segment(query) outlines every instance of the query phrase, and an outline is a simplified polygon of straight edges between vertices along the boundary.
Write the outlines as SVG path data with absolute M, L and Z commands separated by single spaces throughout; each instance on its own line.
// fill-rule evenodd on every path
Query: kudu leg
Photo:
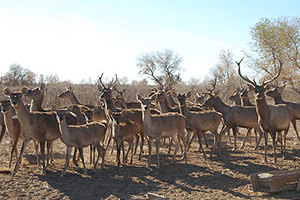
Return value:
M 77 153 L 77 149 L 78 148 L 74 147 L 73 158 L 73 163 L 77 168 L 78 166 Z
M 154 142 L 152 138 L 150 139 L 148 139 L 148 159 L 146 167 L 150 167 L 151 163 L 151 157 L 153 144 Z
M 203 135 L 201 131 L 198 130 L 197 133 L 199 145 L 199 149 L 198 149 L 200 153 L 202 151 L 203 152 L 203 156 L 206 160 L 206 154 L 203 147 L 201 139 L 201 135 Z
M 42 162 L 43 170 L 43 174 L 47 173 L 46 172 L 47 165 L 45 161 L 45 142 L 43 141 L 44 142 L 40 142 L 41 153 L 42 157 Z
M 134 145 L 133 141 L 130 142 L 131 148 L 131 153 L 130 164 L 134 163 L 133 162 L 133 158 L 134 152 L 133 143 Z
M 117 157 L 116 158 L 117 162 L 117 166 L 120 167 L 120 159 L 121 147 L 121 143 L 117 142 L 116 146 L 117 148 Z
M 17 156 L 17 146 L 18 140 L 14 140 L 16 141 L 13 141 L 12 147 L 10 155 L 9 168 L 11 168 L 11 166 L 13 154 L 15 152 Z
M 277 159 L 276 148 L 276 142 L 277 144 L 276 139 L 276 132 L 272 132 L 271 134 L 273 143 L 273 147 L 274 159 L 274 163 L 277 163 Z
M 134 149 L 134 155 L 136 155 L 137 149 L 139 142 L 140 137 L 137 133 L 135 136 L 136 136 L 136 143 Z
M 142 134 L 141 136 L 141 140 L 140 149 L 139 160 L 141 160 L 142 156 L 144 153 L 143 148 L 145 140 L 144 136 Z
M 35 152 L 37 163 L 38 167 L 39 166 L 41 165 L 38 153 L 38 143 L 34 140 L 33 140 Z
M 156 139 L 156 150 L 157 164 L 157 168 L 160 168 L 160 162 L 159 155 L 159 151 L 160 139 Z M 176 151 L 178 150 L 175 150 L 175 153 L 178 153 Z
M 6 131 L 6 129 L 5 124 L 2 124 L 0 138 L 0 145 L 1 143 L 1 142 L 3 138 Z
M 80 147 L 78 147 L 80 157 L 82 161 L 84 173 L 86 176 L 87 172 L 87 171 L 84 160 L 83 149 Z
M 27 146 L 29 141 L 24 138 L 23 137 L 23 141 L 22 145 L 17 161 L 16 161 L 14 169 L 12 173 L 12 177 L 14 177 L 14 176 L 18 170 L 21 160 L 22 157 L 25 150 Z
M 296 133 L 298 140 L 300 141 L 299 133 L 298 132 L 296 123 L 296 119 L 295 118 L 293 119 L 292 120 L 293 127 Z
M 246 135 L 244 139 L 240 148 L 243 149 L 245 144 L 246 140 L 249 139 L 249 134 L 250 136 L 250 142 L 251 140 L 251 129 L 253 128 L 248 128 Z
M 67 168 L 68 167 L 71 154 L 71 147 L 66 147 L 66 157 L 64 169 L 62 173 L 61 174 L 62 178 L 64 176 Z
M 94 165 L 94 170 L 96 170 L 98 162 L 99 162 L 99 159 L 102 152 L 102 149 L 104 149 L 100 144 L 100 143 L 96 145 L 95 148 L 97 148 L 97 152 L 98 152 L 97 158 Z M 103 158 L 104 156 L 104 151 L 102 156 Z M 103 168 L 102 166 L 101 168 Z

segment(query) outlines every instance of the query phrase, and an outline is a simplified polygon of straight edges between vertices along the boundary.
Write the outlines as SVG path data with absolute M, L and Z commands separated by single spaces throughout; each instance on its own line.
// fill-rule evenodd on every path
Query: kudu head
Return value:
M 63 98 L 67 98 L 73 94 L 73 89 L 71 85 L 70 85 L 68 86 L 67 86 L 65 91 L 57 96 L 58 98 L 62 99 Z
M 244 76 L 241 74 L 240 65 L 243 59 L 243 58 L 239 61 L 241 62 L 236 62 L 238 66 L 238 73 L 241 78 L 253 87 L 253 92 L 254 90 L 255 97 L 257 100 L 261 100 L 265 98 L 265 92 L 268 88 L 267 86 L 273 81 L 278 78 L 281 72 L 282 68 L 282 63 L 278 58 L 278 60 L 280 64 L 278 71 L 278 72 L 272 79 L 265 81 L 264 79 L 262 84 L 257 84 L 255 80 L 255 78 L 252 82 L 247 76 Z
M 28 93 L 24 96 L 28 97 L 33 100 L 43 100 L 44 97 L 45 85 L 43 82 L 40 86 L 41 87 L 37 87 L 32 89 L 28 89 Z
M 241 103 L 241 96 L 240 98 L 241 93 L 241 89 L 240 88 L 236 88 L 235 92 L 230 97 L 229 95 L 229 100 L 233 101 L 236 105 L 240 105 Z
M 178 93 L 177 98 L 181 106 L 185 105 L 186 103 L 186 98 L 190 98 L 191 94 L 191 92 L 190 90 L 187 94 L 183 93 L 183 94 Z
M 204 102 L 202 105 L 202 107 L 208 108 L 212 108 L 217 98 L 217 92 L 213 91 L 215 90 L 217 80 L 216 78 L 216 76 L 212 82 L 211 81 L 212 87 L 211 89 L 207 88 L 206 89 L 208 92 L 203 93 L 209 96 Z
M 141 104 L 141 109 L 144 111 L 150 110 L 151 108 L 151 103 L 156 100 L 156 96 L 155 94 L 149 97 L 145 98 L 142 97 L 141 94 L 138 93 L 136 96 L 136 98 Z
M 9 100 L 5 99 L 7 100 L 2 100 L 0 103 L 1 107 L 1 111 L 5 113 L 10 109 L 13 109 L 11 108 L 11 104 L 10 100 Z
M 28 93 L 28 89 L 25 87 L 23 87 L 20 92 L 10 92 L 12 91 L 8 88 L 5 88 L 4 90 L 4 94 L 10 98 L 10 100 L 14 107 L 18 107 L 19 105 L 23 103 L 22 100 L 23 95 L 26 95 Z
M 117 76 L 115 73 L 115 80 L 113 80 L 105 86 L 106 85 L 102 82 L 103 72 L 99 78 L 99 83 L 97 85 L 98 89 L 101 93 L 101 98 L 107 101 L 108 100 L 112 100 L 112 93 L 116 88 L 115 89 L 117 82 Z

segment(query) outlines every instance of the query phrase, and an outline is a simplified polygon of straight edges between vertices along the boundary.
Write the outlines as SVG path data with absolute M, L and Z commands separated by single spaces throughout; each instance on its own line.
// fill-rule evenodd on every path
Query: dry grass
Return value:
M 79 165 L 79 169 L 70 164 L 65 177 L 59 177 L 65 163 L 65 146 L 59 139 L 55 143 L 55 161 L 54 165 L 49 167 L 47 175 L 41 175 L 41 169 L 36 166 L 32 145 L 26 150 L 23 164 L 14 179 L 11 180 L 7 169 L 9 157 L 9 143 L 6 136 L 0 145 L 0 199 L 119 199 L 127 199 L 140 197 L 144 197 L 149 192 L 166 196 L 172 199 L 300 199 L 300 193 L 293 191 L 271 194 L 258 192 L 254 193 L 251 188 L 249 177 L 251 173 L 283 169 L 292 169 L 296 168 L 300 158 L 299 144 L 294 134 L 291 130 L 287 144 L 287 160 L 278 159 L 278 164 L 263 163 L 263 149 L 262 147 L 256 151 L 253 150 L 254 142 L 251 144 L 247 143 L 244 150 L 239 149 L 234 152 L 227 148 L 223 152 L 223 158 L 203 159 L 202 154 L 196 151 L 199 147 L 195 141 L 193 147 L 188 153 L 188 164 L 186 165 L 178 158 L 174 163 L 170 163 L 172 157 L 166 155 L 167 149 L 162 147 L 161 156 L 161 169 L 155 169 L 155 157 L 153 157 L 153 163 L 150 169 L 145 167 L 147 156 L 143 157 L 142 161 L 137 161 L 137 154 L 132 165 L 124 164 L 119 170 L 116 166 L 115 157 L 116 150 L 113 155 L 108 155 L 105 160 L 105 169 L 94 172 L 90 169 L 87 175 L 83 175 L 82 165 Z M 86 160 L 88 157 L 88 153 L 86 148 Z M 269 148 L 269 154 L 273 150 Z M 272 161 L 272 157 L 268 160 Z

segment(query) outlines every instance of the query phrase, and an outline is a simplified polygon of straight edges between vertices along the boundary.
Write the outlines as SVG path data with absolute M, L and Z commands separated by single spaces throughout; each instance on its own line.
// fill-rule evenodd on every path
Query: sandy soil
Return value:
M 68 169 L 65 177 L 59 177 L 65 162 L 65 146 L 59 139 L 55 143 L 55 158 L 54 165 L 50 166 L 46 175 L 41 175 L 41 168 L 37 167 L 32 143 L 26 151 L 22 165 L 15 178 L 11 179 L 9 172 L 8 166 L 10 147 L 8 137 L 4 138 L 0 146 L 0 199 L 132 199 L 144 198 L 148 192 L 165 196 L 171 199 L 300 199 L 300 193 L 292 191 L 271 194 L 258 192 L 253 192 L 250 184 L 249 175 L 256 172 L 264 172 L 281 169 L 293 169 L 298 168 L 300 152 L 298 142 L 293 131 L 290 131 L 287 146 L 287 159 L 283 161 L 279 154 L 278 164 L 263 163 L 263 150 L 262 145 L 257 151 L 253 150 L 254 144 L 254 139 L 251 144 L 247 143 L 245 149 L 233 151 L 228 148 L 224 149 L 222 158 L 213 157 L 212 159 L 204 159 L 202 155 L 197 151 L 198 147 L 197 142 L 194 142 L 192 148 L 188 153 L 188 165 L 184 164 L 179 158 L 173 163 L 171 163 L 172 157 L 167 155 L 167 148 L 161 148 L 161 169 L 156 169 L 156 157 L 153 157 L 153 163 L 149 169 L 145 167 L 147 156 L 143 157 L 142 161 L 137 161 L 137 154 L 134 158 L 133 164 L 123 164 L 119 170 L 116 166 L 115 153 L 107 156 L 105 160 L 105 169 L 94 172 L 89 165 L 88 175 L 83 175 L 82 164 L 77 168 L 71 163 Z M 273 160 L 271 146 L 269 149 L 269 161 Z M 88 149 L 85 149 L 86 158 L 88 161 Z M 242 137 L 241 135 L 238 142 L 240 146 Z M 205 148 L 208 154 L 209 149 Z

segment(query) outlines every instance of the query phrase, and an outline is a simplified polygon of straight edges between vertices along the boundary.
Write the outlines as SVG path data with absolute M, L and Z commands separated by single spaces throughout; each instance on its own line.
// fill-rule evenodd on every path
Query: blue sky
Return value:
M 37 74 L 58 74 L 61 80 L 69 80 L 75 82 L 90 78 L 94 81 L 103 72 L 105 77 L 110 79 L 116 72 L 120 77 L 126 76 L 131 80 L 138 80 L 145 78 L 137 74 L 136 59 L 141 53 L 152 51 L 161 51 L 165 49 L 170 49 L 182 56 L 183 76 L 184 82 L 192 78 L 201 79 L 209 73 L 209 69 L 218 63 L 218 58 L 220 51 L 229 49 L 233 53 L 236 60 L 240 59 L 243 50 L 248 48 L 250 40 L 250 29 L 263 17 L 271 18 L 285 16 L 299 16 L 300 10 L 300 1 L 292 0 L 280 1 L 276 0 L 252 1 L 233 0 L 221 1 L 138 0 L 127 1 L 91 0 L 74 1 L 68 0 L 12 0 L 6 1 L 0 0 L 0 75 L 4 75 L 11 64 L 17 63 Z

